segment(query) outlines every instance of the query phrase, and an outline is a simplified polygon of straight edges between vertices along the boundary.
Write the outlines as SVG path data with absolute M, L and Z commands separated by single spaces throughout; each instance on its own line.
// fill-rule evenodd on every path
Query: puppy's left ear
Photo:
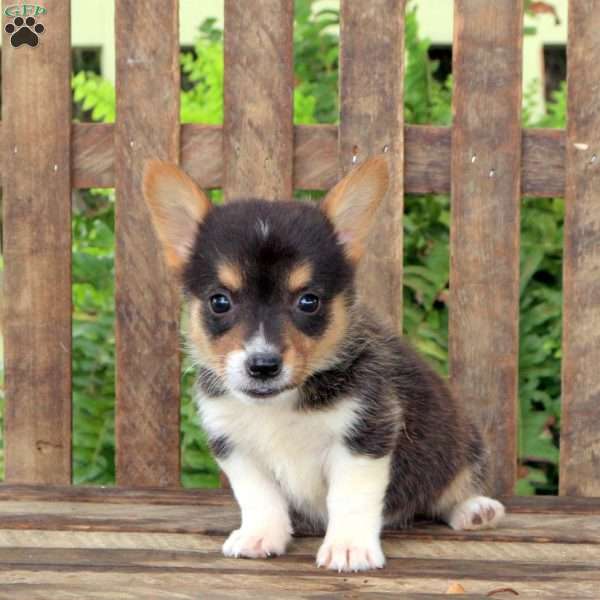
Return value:
M 384 156 L 380 155 L 368 160 L 353 170 L 337 184 L 326 196 L 322 202 L 321 209 L 333 224 L 340 241 L 344 246 L 347 255 L 354 264 L 358 263 L 364 252 L 365 244 L 369 229 L 377 208 L 388 189 L 389 181 L 389 172 L 387 160 Z
M 145 166 L 143 177 L 143 194 L 151 215 L 155 231 L 162 245 L 167 265 L 179 273 L 191 255 L 198 228 L 212 207 L 210 200 L 196 185 L 193 180 L 174 164 L 165 161 L 151 160 Z

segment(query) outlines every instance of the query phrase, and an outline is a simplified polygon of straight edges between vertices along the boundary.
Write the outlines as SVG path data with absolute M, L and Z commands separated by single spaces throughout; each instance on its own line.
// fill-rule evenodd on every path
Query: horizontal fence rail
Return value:
M 414 194 L 450 194 L 451 128 L 425 125 L 409 125 L 404 127 L 404 192 Z M 522 129 L 521 195 L 535 197 L 562 197 L 565 193 L 565 131 L 554 129 Z M 338 127 L 334 125 L 295 125 L 294 130 L 293 167 L 293 188 L 309 190 L 328 190 L 339 178 Z M 109 188 L 115 186 L 115 167 L 114 124 L 74 123 L 72 127 L 72 184 L 74 188 Z M 180 158 L 182 167 L 204 188 L 222 188 L 224 181 L 224 163 L 222 147 L 223 129 L 219 126 L 195 124 L 182 124 Z M 6 166 L 0 160 L 0 181 Z M 0 138 L 4 128 L 0 123 Z

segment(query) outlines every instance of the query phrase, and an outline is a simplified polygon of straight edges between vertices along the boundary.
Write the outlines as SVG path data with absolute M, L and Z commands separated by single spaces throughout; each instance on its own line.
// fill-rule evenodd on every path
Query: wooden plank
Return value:
M 292 197 L 293 133 L 293 0 L 262 0 L 249 10 L 245 3 L 234 0 L 225 0 L 224 43 L 224 103 L 223 156 L 225 161 L 224 182 L 224 194 L 226 199 L 255 197 L 273 200 Z
M 303 575 L 307 577 L 330 577 L 339 578 L 339 574 L 318 570 L 315 565 L 313 552 L 304 556 L 294 555 L 285 555 L 272 560 L 255 560 L 245 561 L 226 559 L 219 550 L 209 552 L 153 549 L 87 548 L 53 548 L 50 557 L 46 548 L 14 548 L 0 548 L 0 572 L 4 573 L 10 570 L 39 570 L 47 565 L 52 571 L 75 570 L 99 572 L 145 572 L 149 574 L 165 572 L 196 573 L 200 576 L 209 569 L 224 574 L 238 574 L 242 572 L 260 575 L 265 578 L 292 575 Z M 379 583 L 384 580 L 409 578 L 420 579 L 450 579 L 509 580 L 522 583 L 545 582 L 558 582 L 566 579 L 573 584 L 579 582 L 600 583 L 600 563 L 579 561 L 563 563 L 558 556 L 553 563 L 547 563 L 542 566 L 539 562 L 522 560 L 494 560 L 438 558 L 414 558 L 404 556 L 400 559 L 390 558 L 384 570 L 366 575 Z
M 116 210 L 115 221 L 116 244 L 115 255 L 116 287 L 116 466 L 118 483 L 133 486 L 179 486 L 179 454 L 180 373 L 178 317 L 179 304 L 175 286 L 166 270 L 142 195 L 141 176 L 145 161 L 150 158 L 166 159 L 177 162 L 179 149 L 179 55 L 178 2 L 174 0 L 153 0 L 142 3 L 132 0 L 118 0 L 116 5 L 117 101 L 117 119 L 115 127 Z
M 522 16 L 522 0 L 499 0 L 489 3 L 476 0 L 456 0 L 454 18 L 453 69 L 454 84 L 453 103 L 454 121 L 452 143 L 452 203 L 449 337 L 451 382 L 454 393 L 481 425 L 486 443 L 490 449 L 490 482 L 493 493 L 511 494 L 516 476 L 516 424 L 518 360 L 520 195 Z
M 0 528 L 5 529 L 19 529 L 93 531 L 112 531 L 150 533 L 182 533 L 224 536 L 239 525 L 239 509 L 231 499 L 227 504 L 172 505 L 166 510 L 164 506 L 135 503 L 121 503 L 4 501 L 0 502 Z M 576 544 L 600 544 L 600 521 L 595 514 L 586 515 L 538 514 L 510 514 L 498 529 L 490 530 L 457 532 L 444 525 L 420 522 L 410 529 L 385 531 L 385 537 L 390 540 L 398 540 L 399 546 L 407 540 L 428 540 L 494 542 L 555 543 Z
M 523 129 L 522 134 L 522 140 L 521 195 L 535 197 L 563 197 L 565 193 L 565 130 L 547 129 Z
M 329 190 L 339 181 L 338 150 L 338 127 L 331 125 L 297 125 L 294 129 L 294 189 L 313 190 Z
M 62 600 L 66 597 L 94 599 L 124 600 L 152 598 L 159 598 L 163 600 L 199 600 L 199 590 L 210 587 L 210 600 L 236 599 L 240 597 L 239 589 L 244 589 L 244 598 L 249 600 L 278 599 L 284 597 L 288 600 L 310 599 L 315 600 L 330 600 L 354 598 L 344 587 L 342 591 L 328 591 L 324 593 L 314 589 L 305 592 L 294 590 L 288 585 L 283 597 L 281 591 L 273 590 L 266 591 L 260 588 L 260 582 L 255 590 L 249 591 L 245 588 L 242 576 L 227 580 L 215 590 L 213 576 L 207 580 L 193 580 L 194 576 L 188 576 L 182 583 L 177 575 L 169 574 L 162 575 L 159 581 L 154 580 L 150 584 L 144 575 L 135 577 L 130 580 L 123 573 L 103 574 L 100 578 L 101 584 L 84 583 L 79 573 L 60 572 L 50 575 L 52 582 L 45 576 L 36 574 L 36 583 L 23 582 L 6 584 L 0 583 L 0 599 L 15 600 Z M 369 600 L 399 599 L 398 592 L 377 592 L 360 590 L 360 597 Z M 402 592 L 401 600 L 440 600 L 439 594 L 409 593 Z M 460 594 L 451 596 L 456 599 L 485 600 L 486 596 L 479 594 Z M 572 598 L 570 596 L 560 596 L 560 600 Z M 89 579 L 96 581 L 95 574 Z M 545 594 L 544 598 L 551 598 Z M 297 583 L 295 579 L 291 584 Z
M 115 159 L 114 124 L 75 123 L 72 128 L 72 166 L 73 186 L 77 188 L 106 187 L 115 187 Z
M 404 191 L 404 138 L 403 110 L 404 48 L 404 0 L 373 0 L 369 2 L 342 0 L 340 7 L 340 99 L 339 160 L 341 176 L 370 156 L 385 153 L 389 158 L 391 179 L 389 190 L 379 209 L 367 242 L 367 252 L 359 267 L 357 288 L 359 294 L 379 316 L 388 320 L 399 331 L 402 327 L 403 199 Z
M 317 569 L 312 556 L 298 557 L 286 556 L 268 560 L 253 560 L 247 561 L 227 559 L 216 553 L 211 554 L 141 550 L 54 549 L 50 557 L 45 549 L 0 549 L 0 571 L 4 582 L 11 581 L 14 572 L 20 573 L 24 581 L 35 577 L 39 572 L 80 574 L 79 581 L 96 580 L 96 575 L 128 574 L 132 576 L 144 574 L 151 579 L 174 575 L 196 575 L 199 589 L 221 590 L 225 581 L 241 583 L 247 579 L 249 591 L 306 593 L 312 591 L 360 592 L 368 590 L 380 592 L 424 592 L 444 594 L 450 581 L 460 581 L 465 589 L 481 594 L 503 587 L 511 587 L 518 595 L 539 594 L 544 597 L 564 586 L 568 592 L 587 592 L 600 582 L 600 572 L 596 565 L 581 562 L 564 564 L 558 561 L 542 569 L 538 563 L 515 561 L 502 561 L 414 559 L 390 560 L 384 569 L 376 572 L 343 574 Z M 200 584 L 211 582 L 210 588 Z M 221 581 L 215 581 L 215 576 L 220 576 Z
M 9 531 L 0 529 L 0 569 L 2 576 L 0 591 L 33 592 L 40 585 L 47 592 L 60 590 L 87 597 L 88 588 L 74 587 L 88 581 L 117 597 L 120 590 L 126 589 L 129 597 L 149 597 L 149 588 L 140 588 L 141 583 L 154 586 L 151 596 L 170 597 L 162 594 L 174 585 L 181 597 L 190 592 L 189 582 L 195 577 L 195 590 L 211 588 L 211 592 L 232 593 L 242 580 L 251 582 L 244 593 L 280 594 L 286 592 L 286 597 L 313 597 L 319 584 L 321 594 L 359 594 L 413 593 L 444 593 L 450 581 L 460 582 L 470 594 L 483 594 L 502 587 L 510 587 L 521 595 L 534 597 L 595 598 L 600 570 L 600 544 L 542 544 L 503 542 L 384 539 L 384 548 L 389 561 L 383 571 L 340 575 L 315 569 L 314 556 L 321 540 L 317 538 L 294 539 L 286 557 L 267 560 L 242 561 L 222 558 L 220 551 L 221 536 L 105 532 Z M 17 582 L 26 587 L 14 588 L 10 582 Z M 330 588 L 341 581 L 343 588 Z M 276 584 L 287 586 L 277 592 Z M 215 582 L 212 575 L 221 577 Z
M 362 574 L 349 575 L 321 573 L 309 578 L 302 574 L 284 577 L 278 576 L 264 577 L 260 574 L 248 574 L 243 571 L 225 574 L 208 570 L 201 574 L 172 572 L 136 573 L 84 571 L 75 570 L 51 571 L 18 571 L 3 573 L 4 582 L 0 584 L 0 598 L 17 599 L 81 598 L 138 599 L 149 598 L 197 600 L 201 598 L 220 599 L 240 598 L 240 590 L 243 590 L 243 597 L 255 600 L 282 598 L 319 600 L 364 598 L 368 600 L 380 600 L 384 598 L 408 600 L 432 600 L 446 597 L 444 593 L 448 586 L 448 581 L 440 579 L 426 582 L 427 588 L 437 590 L 433 593 L 422 592 L 424 581 L 419 579 L 400 581 L 382 579 L 376 582 Z M 576 587 L 579 596 L 557 596 L 551 593 L 548 585 L 540 586 L 540 597 L 546 599 L 595 598 L 587 593 L 591 585 Z M 477 587 L 485 592 L 455 595 L 451 598 L 485 599 L 486 592 L 497 586 L 488 582 L 466 582 L 467 586 Z M 209 594 L 203 595 L 202 590 L 210 590 Z
M 600 110 L 597 101 L 597 89 L 600 84 L 600 66 L 594 57 L 600 49 L 598 30 L 600 26 L 600 2 L 596 0 L 572 0 L 569 5 L 568 72 L 568 113 L 566 167 L 566 208 L 564 234 L 563 290 L 564 295 L 562 381 L 562 408 L 559 481 L 561 495 L 600 496 L 600 439 L 598 432 L 600 413 L 600 208 L 598 201 L 600 186 Z
M 4 168 L 3 191 L 4 314 L 3 321 L 6 405 L 5 410 L 5 475 L 8 482 L 68 484 L 71 477 L 71 241 L 70 128 L 71 124 L 70 3 L 64 0 L 53 4 L 40 21 L 46 27 L 37 46 L 24 45 L 14 48 L 6 35 L 2 53 L 2 107 L 3 111 L 2 150 Z M 5 0 L 3 8 L 15 3 Z
M 451 128 L 408 124 L 404 129 L 405 154 L 404 161 L 404 185 L 406 194 L 450 193 L 450 168 Z M 522 139 L 521 195 L 531 197 L 563 197 L 565 190 L 565 131 L 555 129 L 524 129 Z M 293 185 L 295 189 L 312 190 L 328 190 L 338 181 L 338 166 L 337 127 L 332 125 L 296 125 L 294 129 Z M 73 186 L 77 188 L 98 187 L 114 187 L 114 124 L 75 123 L 73 127 L 72 157 L 73 165 Z M 185 124 L 181 126 L 181 165 L 204 189 L 223 187 L 222 127 L 211 125 Z M 0 160 L 0 178 L 3 164 Z
M 220 126 L 206 125 L 182 125 L 181 130 L 181 164 L 183 169 L 201 185 L 203 189 L 220 188 L 223 184 L 223 131 Z
M 0 501 L 20 501 L 85 502 L 131 504 L 139 503 L 144 504 L 224 506 L 236 506 L 230 491 L 215 489 L 130 488 L 114 487 L 80 486 L 18 485 L 2 484 L 0 488 Z M 507 508 L 508 512 L 518 514 L 590 515 L 600 515 L 600 498 L 588 498 L 548 496 L 533 496 L 529 497 L 500 497 Z
M 140 488 L 107 487 L 89 486 L 50 486 L 14 485 L 2 484 L 0 488 L 0 500 L 29 501 L 47 501 L 60 502 L 64 501 L 87 502 L 116 503 L 170 504 L 213 505 L 217 506 L 228 505 L 233 505 L 234 501 L 231 492 L 218 489 L 196 489 L 152 488 L 148 487 Z
M 541 543 L 535 544 L 533 552 L 531 542 L 491 542 L 456 540 L 399 540 L 387 537 L 382 541 L 387 560 L 400 559 L 466 560 L 538 563 L 541 568 L 556 562 L 559 556 L 561 563 L 583 563 L 600 567 L 600 544 L 573 544 Z M 222 545 L 222 537 L 215 535 L 161 533 L 145 532 L 75 531 L 31 530 L 0 530 L 0 549 L 20 549 L 43 548 L 50 555 L 54 549 L 90 549 L 149 550 L 165 552 L 181 552 L 188 556 L 198 553 L 220 554 Z M 318 537 L 296 537 L 287 550 L 288 557 L 315 557 L 322 539 Z

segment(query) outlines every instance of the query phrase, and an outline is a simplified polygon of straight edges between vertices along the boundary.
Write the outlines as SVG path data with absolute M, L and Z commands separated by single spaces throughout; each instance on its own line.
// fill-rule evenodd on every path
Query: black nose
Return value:
M 246 369 L 248 374 L 252 377 L 258 379 L 266 379 L 276 377 L 281 372 L 282 366 L 282 361 L 279 355 L 271 353 L 261 353 L 252 355 L 246 360 Z

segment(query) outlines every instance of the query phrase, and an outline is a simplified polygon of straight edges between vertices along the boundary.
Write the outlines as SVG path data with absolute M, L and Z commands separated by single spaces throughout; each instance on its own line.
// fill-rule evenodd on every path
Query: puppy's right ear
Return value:
M 146 163 L 143 176 L 143 195 L 151 214 L 154 228 L 162 245 L 167 264 L 175 271 L 180 272 L 189 258 L 192 251 L 198 228 L 212 207 L 210 200 L 196 185 L 191 178 L 175 165 L 166 161 L 152 160 Z

